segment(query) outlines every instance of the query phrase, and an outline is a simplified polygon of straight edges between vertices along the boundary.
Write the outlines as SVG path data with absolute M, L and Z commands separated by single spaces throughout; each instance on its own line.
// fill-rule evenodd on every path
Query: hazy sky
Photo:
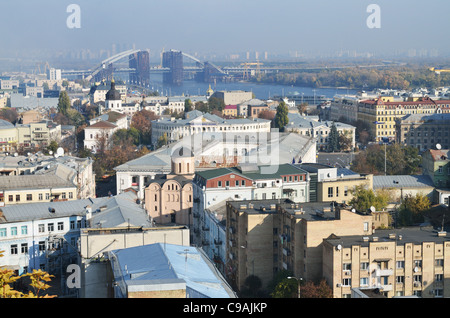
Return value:
M 163 47 L 167 49 L 178 49 L 188 52 L 234 52 L 257 51 L 261 52 L 316 51 L 327 51 L 350 50 L 377 52 L 425 48 L 438 50 L 439 54 L 449 54 L 450 0 L 316 0 L 312 1 L 294 0 L 94 0 L 0 0 L 0 26 L 3 32 L 0 38 L 0 48 L 10 51 L 22 49 L 72 49 L 77 48 L 110 49 L 113 43 L 136 44 L 137 48 L 148 48 L 157 52 Z M 69 15 L 66 11 L 67 6 L 73 3 L 81 7 L 81 29 L 69 29 L 65 23 Z M 381 29 L 369 29 L 365 22 L 370 14 L 366 11 L 368 5 L 373 3 L 379 5 L 381 12 Z

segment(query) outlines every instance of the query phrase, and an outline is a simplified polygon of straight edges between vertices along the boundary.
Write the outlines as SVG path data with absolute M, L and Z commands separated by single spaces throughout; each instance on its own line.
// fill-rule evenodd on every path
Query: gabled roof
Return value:
M 114 124 L 107 121 L 100 121 L 96 123 L 85 128 L 86 129 L 112 129 L 117 127 L 118 126 Z

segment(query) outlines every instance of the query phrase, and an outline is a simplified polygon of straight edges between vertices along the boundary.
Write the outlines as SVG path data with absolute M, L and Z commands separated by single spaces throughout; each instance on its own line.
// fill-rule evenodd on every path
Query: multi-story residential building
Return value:
M 62 200 L 77 200 L 77 186 L 72 182 L 60 176 L 55 172 L 55 174 L 35 175 L 4 176 L 0 177 L 0 206 L 4 206 L 40 202 L 48 202 Z
M 5 251 L 0 259 L 0 265 L 16 270 L 20 275 L 24 272 L 29 272 L 33 269 L 42 269 L 54 275 L 55 267 L 61 263 L 56 259 L 63 254 L 69 263 L 78 264 L 78 258 L 77 242 L 80 235 L 80 228 L 85 227 L 85 207 L 93 202 L 89 199 L 66 202 L 52 202 L 5 206 L 0 209 L 0 250 Z
M 450 276 L 447 266 L 450 261 L 450 239 L 446 232 L 437 231 L 430 228 L 418 227 L 392 230 L 378 230 L 374 233 L 365 235 L 338 234 L 324 239 L 322 244 L 323 256 L 323 276 L 332 289 L 334 298 L 350 298 L 354 288 L 367 289 L 378 289 L 382 295 L 389 298 L 393 297 L 412 296 L 427 298 L 441 298 L 450 296 L 450 287 L 448 283 Z
M 436 188 L 450 188 L 450 149 L 429 149 L 422 154 L 422 173 L 428 176 L 432 179 L 433 183 Z
M 433 100 L 429 97 L 425 97 L 412 101 L 405 101 L 399 102 L 395 101 L 390 97 L 381 97 L 376 99 L 360 101 L 358 108 L 358 119 L 359 119 L 370 125 L 375 135 L 376 141 L 380 141 L 388 139 L 394 141 L 396 138 L 396 119 L 411 114 L 423 114 L 446 113 L 450 113 L 450 100 Z
M 437 113 L 435 114 L 412 114 L 396 119 L 396 143 L 415 147 L 422 151 L 435 148 L 437 144 L 440 144 L 443 149 L 450 149 L 450 113 Z
M 32 122 L 28 124 L 17 124 L 15 125 L 17 136 L 17 147 L 24 150 L 31 149 L 39 149 L 46 148 L 52 140 L 59 142 L 61 139 L 61 125 L 53 123 L 52 121 L 43 120 L 39 122 Z
M 213 93 L 211 97 L 214 97 L 219 99 L 223 101 L 225 105 L 237 105 L 250 100 L 253 98 L 253 93 L 248 91 L 243 91 L 238 90 L 234 91 L 217 91 Z
M 317 148 L 322 152 L 328 148 L 330 130 L 334 124 L 339 134 L 349 139 L 350 143 L 348 149 L 344 150 L 352 150 L 355 146 L 355 133 L 356 127 L 345 123 L 330 121 L 320 121 L 314 117 L 302 116 L 298 113 L 288 113 L 289 122 L 285 127 L 285 131 L 294 132 L 298 133 L 302 135 L 315 138 L 317 144 Z
M 309 185 L 307 172 L 290 164 L 281 164 L 272 171 L 273 166 L 242 165 L 237 167 L 210 169 L 196 172 L 193 183 L 194 204 L 193 209 L 194 216 L 193 229 L 195 234 L 193 240 L 200 244 L 204 223 L 204 210 L 210 207 L 230 198 L 234 200 L 289 199 L 295 202 L 308 202 L 309 196 Z
M 313 163 L 303 163 L 295 165 L 309 173 L 309 180 L 310 192 L 309 202 L 329 202 L 348 203 L 353 197 L 352 191 L 358 186 L 361 186 L 367 189 L 372 189 L 373 185 L 373 175 L 369 174 L 362 174 L 356 173 L 346 168 L 338 168 L 323 164 Z
M 0 120 L 0 151 L 5 152 L 12 152 L 16 151 L 18 142 L 17 130 L 15 126 L 11 123 L 5 120 L 1 119 Z
M 373 215 L 364 213 L 352 212 L 347 209 L 325 203 L 295 203 L 289 200 L 247 200 L 227 202 L 227 219 L 226 275 L 234 288 L 240 290 L 246 278 L 250 275 L 256 275 L 261 279 L 264 285 L 271 281 L 276 273 L 281 270 L 290 270 L 293 275 L 306 281 L 319 281 L 322 277 L 323 258 L 322 251 L 323 240 L 331 236 L 352 235 L 370 235 L 373 231 Z
M 256 118 L 252 120 L 250 119 L 224 119 L 218 116 L 194 110 L 185 114 L 185 119 L 166 118 L 162 118 L 152 121 L 152 144 L 156 145 L 159 138 L 165 135 L 168 141 L 172 142 L 180 140 L 181 138 L 197 134 L 202 134 L 203 139 L 214 137 L 224 139 L 224 134 L 233 133 L 248 134 L 269 133 L 271 130 L 271 122 L 268 120 Z

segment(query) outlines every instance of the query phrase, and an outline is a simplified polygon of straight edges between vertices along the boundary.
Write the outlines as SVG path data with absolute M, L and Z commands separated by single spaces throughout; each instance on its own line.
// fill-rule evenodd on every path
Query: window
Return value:
M 442 259 L 436 259 L 435 262 L 435 266 L 442 267 L 444 264 L 444 260 Z
M 44 233 L 45 231 L 45 225 L 43 224 L 39 224 L 38 227 L 38 232 L 40 233 Z
M 66 199 L 66 192 L 63 192 L 61 197 L 63 198 L 61 199 Z
M 23 254 L 27 254 L 28 252 L 28 244 L 26 243 L 22 243 L 21 246 L 21 253 Z
M 9 195 L 8 197 L 8 201 L 11 202 L 13 202 L 14 198 L 13 200 L 13 195 Z
M 58 222 L 58 226 L 57 224 L 58 228 L 59 232 L 60 231 L 64 230 L 64 223 L 62 222 Z
M 32 194 L 27 194 L 26 197 L 27 202 L 28 201 L 32 201 Z
M 339 187 L 336 187 L 336 195 L 338 198 L 339 194 Z
M 11 227 L 11 231 L 9 232 L 11 232 L 11 236 L 16 236 L 17 234 L 17 227 Z
M 0 231 L 0 237 L 6 237 L 7 235 L 7 229 L 5 228 L 1 228 Z
M 239 180 L 235 180 L 235 186 L 238 187 L 239 185 Z
M 435 289 L 434 292 L 435 297 L 443 297 L 443 289 Z
M 218 181 L 218 187 L 222 187 L 222 181 Z
M 344 278 L 343 281 L 342 286 L 351 286 L 351 278 Z
M 351 271 L 351 263 L 344 263 L 343 266 L 343 270 L 346 271 Z
M 45 194 L 45 199 L 48 200 L 50 199 L 50 194 L 48 193 Z
M 72 220 L 70 222 L 70 228 L 71 230 L 75 229 L 75 222 L 76 221 Z
M 435 277 L 435 281 L 443 281 L 443 274 L 436 274 Z
M 241 186 L 245 186 L 245 180 L 241 180 Z
M 333 187 L 328 187 L 328 196 L 329 198 L 333 197 Z
M 405 262 L 403 261 L 397 261 L 396 264 L 396 268 L 399 269 L 403 269 L 405 266 Z
M 45 251 L 45 241 L 41 241 L 37 244 L 40 244 L 38 245 L 39 247 L 39 251 Z
M 17 255 L 18 253 L 18 248 L 17 244 L 13 244 L 12 246 L 11 244 L 10 251 L 11 255 Z
M 364 278 L 360 278 L 360 286 L 368 286 L 368 278 L 366 277 L 362 277 Z
M 369 263 L 367 262 L 362 262 L 360 265 L 360 269 L 363 270 L 368 270 L 369 268 Z
M 48 230 L 49 232 L 54 231 L 54 224 L 53 223 L 49 223 L 48 226 Z
M 396 276 L 396 283 L 400 284 L 404 284 L 404 278 L 406 277 L 402 276 Z
M 344 196 L 348 196 L 348 188 L 346 185 L 344 188 Z
M 73 199 L 73 192 L 69 192 L 69 199 Z
M 230 181 L 227 180 L 225 183 L 227 188 L 228 187 L 230 186 Z
M 42 201 L 43 199 L 43 194 L 41 193 L 39 193 L 38 196 L 39 201 Z
M 369 222 L 364 222 L 363 225 L 363 229 L 365 232 L 369 231 Z
M 27 235 L 27 226 L 21 226 L 21 234 L 23 235 Z
M 20 202 L 20 194 L 17 194 L 16 197 L 16 202 Z

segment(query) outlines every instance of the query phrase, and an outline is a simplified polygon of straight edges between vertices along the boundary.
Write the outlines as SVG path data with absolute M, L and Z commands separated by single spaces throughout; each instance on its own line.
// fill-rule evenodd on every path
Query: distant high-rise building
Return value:
M 61 80 L 62 76 L 61 73 L 61 69 L 59 69 L 51 68 L 47 70 L 47 79 L 50 80 Z
M 171 50 L 163 53 L 163 58 L 162 65 L 164 68 L 168 68 L 171 70 L 167 73 L 163 73 L 163 82 L 168 84 L 181 85 L 183 81 L 184 74 L 183 69 L 183 59 L 182 52 L 180 51 Z
M 141 51 L 130 55 L 129 60 L 129 67 L 137 70 L 133 73 L 130 73 L 129 78 L 131 83 L 146 87 L 148 87 L 150 80 L 150 64 L 149 51 L 147 50 L 145 51 Z

